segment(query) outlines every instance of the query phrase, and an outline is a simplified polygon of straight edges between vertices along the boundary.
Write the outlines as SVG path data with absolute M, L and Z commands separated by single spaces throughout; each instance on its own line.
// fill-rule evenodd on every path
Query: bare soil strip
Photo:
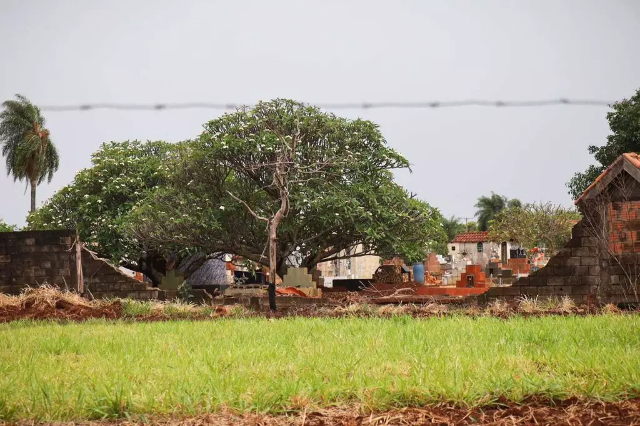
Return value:
M 335 408 L 312 411 L 303 410 L 295 413 L 279 415 L 235 414 L 230 412 L 226 413 L 206 414 L 185 418 L 151 417 L 129 420 L 82 422 L 54 423 L 18 422 L 18 425 L 46 424 L 69 425 L 124 426 L 150 424 L 168 426 L 236 425 L 241 426 L 290 426 L 295 425 L 316 426 L 429 425 L 494 425 L 498 426 L 527 425 L 574 425 L 578 426 L 619 425 L 640 425 L 640 398 L 626 401 L 611 403 L 570 400 L 553 403 L 532 400 L 527 404 L 504 403 L 488 407 L 480 407 L 468 409 L 443 405 L 418 408 L 410 408 L 365 414 L 357 408 Z
M 150 308 L 144 315 L 131 316 L 124 311 L 122 300 L 88 300 L 74 293 L 47 286 L 28 289 L 18 296 L 9 296 L 0 294 L 0 323 L 22 320 L 45 320 L 82 321 L 93 318 L 120 319 L 143 321 L 162 321 L 178 319 L 203 320 L 229 316 L 279 318 L 295 316 L 302 317 L 326 318 L 361 317 L 390 317 L 400 315 L 407 315 L 417 318 L 439 317 L 451 314 L 461 314 L 473 316 L 489 316 L 507 319 L 515 315 L 527 316 L 560 315 L 591 315 L 605 313 L 623 313 L 613 305 L 600 306 L 579 306 L 563 301 L 552 307 L 539 304 L 534 300 L 523 300 L 519 302 L 495 302 L 485 307 L 473 305 L 453 305 L 436 300 L 430 303 L 416 304 L 385 305 L 377 306 L 369 304 L 370 300 L 359 295 L 348 297 L 340 303 L 330 306 L 317 306 L 313 305 L 294 307 L 274 313 L 253 311 L 241 308 L 243 312 L 239 315 L 232 308 L 224 306 L 210 307 L 180 304 L 181 309 L 166 310 L 167 303 L 148 301 Z M 627 310 L 627 314 L 640 312 Z

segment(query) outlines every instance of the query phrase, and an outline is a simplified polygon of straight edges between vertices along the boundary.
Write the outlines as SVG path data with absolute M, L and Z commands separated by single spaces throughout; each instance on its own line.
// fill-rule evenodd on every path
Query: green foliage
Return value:
M 222 319 L 214 321 L 119 322 L 106 320 L 64 324 L 41 322 L 34 326 L 21 322 L 0 325 L 0 417 L 20 423 L 60 421 L 82 421 L 87 419 L 147 415 L 157 418 L 168 415 L 177 418 L 225 409 L 242 412 L 281 412 L 300 407 L 300 401 L 306 401 L 310 410 L 352 404 L 374 410 L 391 407 L 420 406 L 445 402 L 472 406 L 498 400 L 519 402 L 530 396 L 565 399 L 569 397 L 619 400 L 637 397 L 640 387 L 640 315 L 575 316 L 571 315 L 503 319 L 473 316 L 416 319 L 406 316 L 338 319 L 324 318 L 293 318 L 268 321 L 263 318 Z M 376 309 L 359 310 L 365 316 Z
M 519 199 L 512 199 L 510 200 L 506 197 L 491 192 L 490 196 L 480 196 L 475 206 L 478 209 L 475 214 L 478 219 L 478 229 L 481 231 L 488 231 L 489 222 L 494 219 L 499 212 L 506 208 L 516 208 L 522 205 Z
M 104 394 L 96 398 L 88 407 L 88 419 L 95 420 L 106 420 L 113 419 L 130 418 L 129 410 L 132 405 L 130 395 L 126 395 L 124 391 L 124 386 L 119 386 L 118 388 L 105 390 Z
M 464 225 L 465 231 L 466 232 L 473 232 L 478 231 L 478 226 L 477 222 L 473 221 L 469 221 Z
M 7 100 L 1 105 L 5 108 L 0 115 L 0 144 L 2 148 L 2 154 L 6 160 L 7 175 L 13 176 L 14 180 L 24 181 L 31 186 L 31 211 L 35 210 L 35 187 L 46 180 L 50 182 L 59 165 L 59 156 L 56 148 L 50 138 L 50 132 L 45 127 L 45 121 L 39 108 L 31 103 L 27 98 L 21 95 L 16 95 L 17 100 Z
M 567 184 L 569 194 L 576 200 L 592 182 L 610 165 L 622 154 L 630 152 L 640 152 L 640 88 L 631 98 L 616 102 L 610 107 L 614 110 L 607 113 L 607 118 L 612 134 L 607 136 L 607 143 L 603 146 L 589 146 L 588 151 L 598 163 L 595 165 L 590 165 L 585 172 L 577 173 Z
M 139 259 L 140 251 L 137 243 L 130 238 L 123 230 L 123 222 L 126 215 L 135 205 L 142 198 L 149 192 L 160 187 L 164 181 L 164 173 L 161 166 L 172 145 L 161 141 L 152 142 L 126 141 L 118 143 L 114 142 L 102 145 L 101 149 L 92 155 L 92 166 L 79 172 L 70 185 L 65 186 L 36 211 L 27 218 L 29 229 L 74 229 L 77 225 L 82 241 L 89 243 L 103 255 L 118 263 L 126 260 L 134 262 Z
M 183 302 L 188 302 L 192 300 L 194 296 L 193 295 L 193 290 L 191 285 L 188 281 L 184 281 L 177 289 L 177 293 L 176 293 L 178 300 L 182 301 Z
M 443 229 L 447 236 L 447 241 L 449 242 L 453 240 L 456 235 L 466 230 L 465 224 L 461 223 L 460 219 L 452 215 L 450 218 L 443 218 Z
M 135 318 L 144 316 L 149 315 L 152 311 L 153 306 L 150 302 L 131 299 L 121 299 L 122 307 L 122 314 L 124 318 Z
M 0 399 L 0 422 L 6 422 L 10 424 L 14 423 L 17 411 L 16 408 L 11 407 L 6 403 L 4 399 Z
M 359 245 L 367 252 L 374 251 L 382 255 L 424 256 L 426 250 L 446 242 L 439 211 L 413 197 L 393 181 L 392 170 L 409 167 L 407 160 L 388 146 L 376 125 L 365 120 L 348 120 L 286 99 L 259 104 L 252 109 L 244 108 L 207 123 L 199 139 L 180 143 L 165 166 L 168 176 L 167 184 L 153 193 L 130 214 L 131 228 L 137 238 L 151 245 L 165 249 L 193 248 L 207 253 L 230 252 L 266 265 L 267 231 L 264 219 L 272 218 L 283 203 L 282 187 L 286 188 L 286 215 L 278 227 L 277 259 L 280 267 L 290 255 L 300 258 L 303 266 L 311 267 Z M 283 168 L 282 180 L 275 184 L 273 176 Z
M 15 225 L 11 225 L 4 222 L 4 220 L 0 219 L 0 232 L 11 232 L 18 231 L 18 227 Z
M 553 256 L 571 237 L 571 232 L 574 225 L 580 218 L 580 214 L 574 210 L 566 209 L 561 206 L 550 203 L 533 203 L 517 207 L 512 207 L 502 210 L 490 223 L 489 236 L 491 240 L 499 242 L 513 239 L 523 246 L 529 249 L 536 247 L 546 247 L 546 256 Z

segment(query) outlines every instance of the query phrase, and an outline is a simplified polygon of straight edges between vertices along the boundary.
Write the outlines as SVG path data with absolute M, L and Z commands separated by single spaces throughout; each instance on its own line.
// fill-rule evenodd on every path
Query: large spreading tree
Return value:
M 100 255 L 134 270 L 144 272 L 155 284 L 159 284 L 166 267 L 166 255 L 139 243 L 131 238 L 126 231 L 125 223 L 127 214 L 146 194 L 163 186 L 165 182 L 165 174 L 162 167 L 173 145 L 167 142 L 157 141 L 141 142 L 135 141 L 105 143 L 91 157 L 92 166 L 78 172 L 72 183 L 62 188 L 27 218 L 29 229 L 78 229 L 81 239 Z
M 576 173 L 568 183 L 569 193 L 574 199 L 578 198 L 591 183 L 610 165 L 621 155 L 628 152 L 640 152 L 640 88 L 630 99 L 624 99 L 611 105 L 612 111 L 608 112 L 606 116 L 612 133 L 607 136 L 607 143 L 603 146 L 596 146 L 592 145 L 588 147 L 589 154 L 593 155 L 597 164 L 591 165 L 583 172 Z
M 45 120 L 39 108 L 31 103 L 26 97 L 18 94 L 15 100 L 7 100 L 2 105 L 4 109 L 0 114 L 0 144 L 2 148 L 2 154 L 6 160 L 7 174 L 13 177 L 15 181 L 24 181 L 31 187 L 31 212 L 36 210 L 36 187 L 46 180 L 50 182 L 59 165 L 59 156 L 56 148 L 50 138 L 50 132 L 45 127 Z
M 275 100 L 227 114 L 206 124 L 205 130 L 199 138 L 179 144 L 166 164 L 167 182 L 132 210 L 128 220 L 136 239 L 166 250 L 191 249 L 209 253 L 233 253 L 270 267 L 272 279 L 285 271 L 288 259 L 296 258 L 300 266 L 311 268 L 321 262 L 343 258 L 358 248 L 356 256 L 374 253 L 384 256 L 401 255 L 411 262 L 423 259 L 429 250 L 440 250 L 446 242 L 440 211 L 414 197 L 394 182 L 392 170 L 409 167 L 408 161 L 388 145 L 376 125 L 366 120 L 349 120 L 291 100 Z

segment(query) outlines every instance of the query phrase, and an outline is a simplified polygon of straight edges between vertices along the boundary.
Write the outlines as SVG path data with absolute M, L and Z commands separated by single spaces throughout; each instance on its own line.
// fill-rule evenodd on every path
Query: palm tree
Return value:
M 481 231 L 487 231 L 489 223 L 499 212 L 506 208 L 514 208 L 521 207 L 521 202 L 517 199 L 512 199 L 510 200 L 506 197 L 491 192 L 491 196 L 481 196 L 475 205 L 478 210 L 476 211 L 475 215 L 478 219 L 478 226 Z
M 452 215 L 450 218 L 443 218 L 442 225 L 448 239 L 448 242 L 452 241 L 456 235 L 464 231 L 466 226 L 460 222 L 460 219 Z
M 50 138 L 50 132 L 44 127 L 45 121 L 39 108 L 31 103 L 25 96 L 16 95 L 17 100 L 8 100 L 3 103 L 4 110 L 0 114 L 0 144 L 2 148 L 2 154 L 6 159 L 7 175 L 12 175 L 15 182 L 24 180 L 31 188 L 31 212 L 36 210 L 36 187 L 46 179 L 49 183 L 59 166 L 59 156 L 56 148 Z

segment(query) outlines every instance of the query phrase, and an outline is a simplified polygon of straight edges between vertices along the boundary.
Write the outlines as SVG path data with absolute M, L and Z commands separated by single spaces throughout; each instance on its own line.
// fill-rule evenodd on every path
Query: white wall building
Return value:
M 481 265 L 482 269 L 486 267 L 489 261 L 493 261 L 500 260 L 505 267 L 512 256 L 512 250 L 516 250 L 520 249 L 519 245 L 509 242 L 496 243 L 488 241 L 488 232 L 484 231 L 479 232 L 464 232 L 457 235 L 448 245 L 448 254 L 451 256 L 454 267 L 458 267 L 458 265 L 475 264 Z
M 339 277 L 359 279 L 368 279 L 372 278 L 373 274 L 380 265 L 380 258 L 375 255 L 365 255 L 363 256 L 349 257 L 341 259 L 319 263 L 317 267 L 323 277 Z M 362 253 L 362 246 L 360 245 L 349 253 L 343 252 L 339 253 L 340 257 Z

